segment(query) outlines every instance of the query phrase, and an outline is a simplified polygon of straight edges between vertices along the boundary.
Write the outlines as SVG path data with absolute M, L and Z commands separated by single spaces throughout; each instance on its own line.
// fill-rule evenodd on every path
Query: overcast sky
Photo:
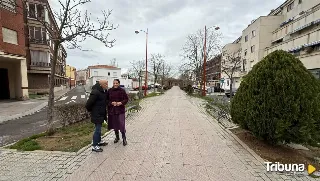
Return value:
M 244 28 L 254 19 L 268 14 L 270 10 L 276 8 L 286 0 L 183 0 L 92 0 L 92 2 L 84 5 L 81 9 L 87 9 L 95 17 L 103 15 L 98 11 L 112 9 L 113 13 L 110 17 L 110 21 L 119 25 L 119 28 L 110 32 L 110 39 L 117 39 L 114 48 L 107 48 L 99 42 L 94 40 L 88 40 L 82 45 L 84 49 L 91 49 L 94 51 L 67 50 L 68 55 L 67 60 L 67 64 L 74 66 L 78 69 L 85 68 L 90 65 L 101 64 L 110 64 L 111 59 L 116 58 L 118 65 L 125 71 L 131 67 L 130 61 L 145 59 L 145 36 L 143 33 L 135 34 L 134 31 L 140 29 L 144 30 L 149 29 L 148 53 L 159 53 L 163 54 L 168 62 L 175 66 L 179 65 L 181 61 L 180 52 L 188 34 L 194 33 L 199 29 L 216 25 L 220 27 L 220 30 L 223 35 L 222 44 L 230 43 L 240 36 Z M 55 0 L 51 0 L 51 5 L 55 10 L 59 10 L 60 6 Z

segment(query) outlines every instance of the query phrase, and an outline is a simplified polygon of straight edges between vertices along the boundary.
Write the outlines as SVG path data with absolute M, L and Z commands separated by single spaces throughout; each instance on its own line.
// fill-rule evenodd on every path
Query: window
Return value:
M 246 59 L 243 59 L 243 63 L 242 68 L 243 66 L 243 71 L 246 71 Z
M 98 71 L 94 71 L 94 76 L 98 76 Z
M 117 77 L 117 72 L 113 72 L 113 77 Z
M 256 36 L 256 31 L 254 29 L 252 32 L 252 38 Z
M 44 20 L 45 16 L 45 12 L 44 7 L 42 4 L 29 4 L 28 6 L 27 4 L 28 16 L 28 17 L 38 19 L 36 18 L 43 20 Z
M 30 50 L 31 60 L 31 65 L 36 66 L 45 66 L 49 67 L 50 65 L 50 61 L 49 61 L 50 56 L 49 52 L 42 51 L 38 51 Z
M 252 54 L 255 50 L 255 45 L 251 46 L 251 52 Z
M 2 27 L 3 41 L 4 42 L 18 45 L 18 36 L 16 31 L 12 30 Z
M 294 5 L 294 1 L 288 5 L 287 8 L 287 12 L 291 11 L 293 9 Z
M 245 57 L 247 54 L 247 49 L 245 49 L 244 54 Z
M 0 0 L 1 6 L 0 7 L 6 9 L 13 11 L 14 11 L 16 6 L 15 1 L 16 0 Z
M 46 29 L 44 28 L 38 27 L 34 27 L 30 26 L 29 29 L 29 38 L 32 43 L 40 43 L 47 44 L 49 43 L 45 40 L 47 40 Z
M 248 40 L 248 35 L 246 35 L 245 38 L 245 42 L 249 41 Z

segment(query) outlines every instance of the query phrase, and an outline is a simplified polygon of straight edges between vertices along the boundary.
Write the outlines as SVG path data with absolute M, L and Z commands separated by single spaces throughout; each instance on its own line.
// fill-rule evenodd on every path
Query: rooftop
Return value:
M 94 65 L 92 66 L 88 66 L 88 69 L 98 69 L 96 68 L 110 69 L 110 68 L 113 69 L 121 69 L 114 66 L 104 65 Z

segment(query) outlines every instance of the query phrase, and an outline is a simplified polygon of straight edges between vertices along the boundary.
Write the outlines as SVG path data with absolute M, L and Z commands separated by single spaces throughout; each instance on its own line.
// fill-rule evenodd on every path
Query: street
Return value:
M 55 101 L 55 105 L 67 104 L 81 102 L 81 101 L 85 101 L 89 98 L 89 94 L 91 93 L 87 93 L 86 94 L 85 89 L 83 85 L 82 86 L 78 86 L 73 89 L 66 94 L 66 95 L 59 99 Z
M 21 119 L 11 120 L 0 124 L 0 147 L 8 144 L 13 143 L 24 138 L 46 131 L 46 127 L 47 107 L 46 107 L 34 114 L 20 118 Z M 84 86 L 78 86 L 70 91 L 63 97 L 55 101 L 55 105 L 67 104 L 74 103 L 82 101 L 87 100 L 89 94 L 85 94 Z

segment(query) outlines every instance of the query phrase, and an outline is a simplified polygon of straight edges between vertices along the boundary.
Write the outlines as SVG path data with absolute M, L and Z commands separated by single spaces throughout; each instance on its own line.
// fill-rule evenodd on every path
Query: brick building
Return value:
M 26 59 L 25 42 L 24 27 L 23 8 L 17 8 L 23 6 L 22 0 L 16 0 L 17 6 L 13 4 L 8 0 L 2 0 L 0 3 L 0 88 L 0 99 L 20 99 L 22 100 L 28 97 L 27 65 Z
M 53 13 L 47 0 L 27 0 L 26 3 L 25 19 L 26 25 L 25 29 L 26 39 L 26 55 L 28 70 L 28 74 L 29 92 L 48 92 L 49 86 L 48 82 L 50 79 L 51 61 L 53 58 L 54 48 L 54 44 L 50 39 L 48 31 L 46 29 L 40 21 L 44 21 L 55 31 L 57 31 L 58 27 L 54 17 Z M 58 51 L 58 59 L 56 67 L 55 78 L 55 87 L 59 87 L 65 86 L 68 80 L 66 76 L 66 61 L 67 53 L 62 45 Z
M 207 60 L 206 71 L 206 76 L 207 86 L 219 86 L 219 82 L 221 75 L 221 55 L 219 55 L 215 57 L 208 61 Z

